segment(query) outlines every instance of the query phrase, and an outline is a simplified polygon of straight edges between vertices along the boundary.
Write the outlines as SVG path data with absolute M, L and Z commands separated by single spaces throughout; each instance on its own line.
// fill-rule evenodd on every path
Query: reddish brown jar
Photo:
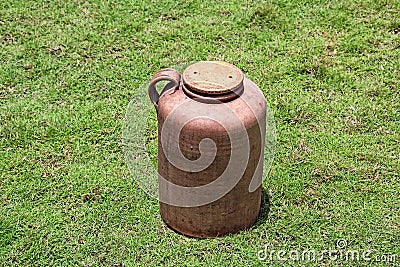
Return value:
M 226 235 L 248 228 L 257 220 L 261 202 L 261 187 L 264 156 L 264 144 L 266 113 L 265 99 L 260 89 L 243 74 L 236 66 L 223 62 L 204 61 L 193 64 L 186 68 L 181 75 L 174 69 L 162 69 L 154 75 L 149 87 L 149 95 L 157 110 L 158 118 L 158 165 L 160 210 L 163 220 L 173 229 L 188 236 L 203 237 L 213 237 Z M 169 82 L 159 95 L 155 88 L 156 83 L 164 80 Z

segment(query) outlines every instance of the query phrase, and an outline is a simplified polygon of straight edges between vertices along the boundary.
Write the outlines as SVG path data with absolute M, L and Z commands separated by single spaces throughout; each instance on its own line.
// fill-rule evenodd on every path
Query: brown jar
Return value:
M 225 62 L 205 61 L 189 65 L 181 75 L 175 69 L 162 69 L 154 75 L 149 87 L 149 95 L 157 110 L 158 122 L 158 166 L 160 211 L 163 219 L 169 227 L 188 236 L 203 237 L 213 237 L 225 235 L 249 228 L 257 219 L 260 209 L 262 188 L 261 188 L 264 154 L 264 143 L 266 116 L 266 108 L 264 96 L 260 90 L 253 82 L 246 78 L 238 68 Z M 162 91 L 160 97 L 156 89 L 156 83 L 164 80 L 169 82 Z

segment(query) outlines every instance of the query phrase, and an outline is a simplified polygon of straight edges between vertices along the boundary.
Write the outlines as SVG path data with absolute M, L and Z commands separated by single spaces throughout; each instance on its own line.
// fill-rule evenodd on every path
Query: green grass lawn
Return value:
M 399 266 L 400 262 L 400 81 L 400 2 L 395 0 L 341 1 L 171 1 L 113 1 L 103 0 L 39 1 L 1 0 L 0 9 L 0 266 L 319 266 Z M 158 211 L 158 202 L 140 189 L 125 163 L 121 136 L 126 108 L 134 93 L 158 69 L 200 60 L 222 60 L 235 64 L 260 86 L 274 115 L 277 131 L 276 156 L 269 175 L 263 182 L 266 198 L 260 219 L 251 229 L 232 236 L 213 239 L 193 239 L 177 234 L 164 225 Z M 315 250 L 335 249 L 339 239 L 347 240 L 346 250 L 374 250 L 371 261 L 324 260 L 316 262 L 272 259 L 258 260 L 257 252 L 267 247 L 268 251 Z M 395 261 L 376 262 L 379 255 L 396 255 Z

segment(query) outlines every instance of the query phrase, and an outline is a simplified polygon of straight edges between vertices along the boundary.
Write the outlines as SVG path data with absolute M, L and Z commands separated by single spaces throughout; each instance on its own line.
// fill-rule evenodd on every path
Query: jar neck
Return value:
M 213 94 L 203 93 L 192 90 L 189 88 L 181 81 L 181 87 L 184 93 L 189 97 L 196 100 L 207 102 L 228 102 L 235 99 L 241 95 L 243 94 L 244 88 L 243 83 L 234 90 L 226 93 L 220 94 Z

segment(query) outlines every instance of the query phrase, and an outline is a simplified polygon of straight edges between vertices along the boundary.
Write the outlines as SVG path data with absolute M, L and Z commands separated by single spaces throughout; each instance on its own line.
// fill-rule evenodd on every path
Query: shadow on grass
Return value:
M 270 197 L 267 192 L 265 188 L 262 188 L 262 191 L 261 204 L 259 216 L 257 220 L 253 225 L 252 228 L 255 228 L 261 225 L 267 220 L 270 209 Z

